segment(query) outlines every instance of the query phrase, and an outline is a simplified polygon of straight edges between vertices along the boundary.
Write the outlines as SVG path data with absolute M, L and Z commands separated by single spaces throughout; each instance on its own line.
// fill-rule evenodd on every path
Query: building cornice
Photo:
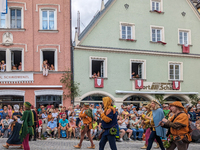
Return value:
M 159 55 L 166 56 L 183 57 L 196 58 L 200 58 L 200 54 L 187 54 L 171 52 L 162 52 L 150 50 L 146 50 L 130 49 L 117 48 L 107 47 L 101 47 L 89 46 L 85 46 L 81 45 L 83 46 L 77 46 L 73 49 L 76 50 L 82 50 L 93 51 L 110 52 L 127 53 L 141 54 L 150 55 Z
M 62 85 L 2 85 L 1 87 L 0 85 L 0 89 L 3 88 L 62 88 Z

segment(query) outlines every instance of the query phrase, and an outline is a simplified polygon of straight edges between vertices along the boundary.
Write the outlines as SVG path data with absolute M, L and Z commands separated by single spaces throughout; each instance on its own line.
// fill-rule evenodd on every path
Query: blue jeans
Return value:
M 140 138 L 141 140 L 144 130 L 141 128 L 138 129 L 138 130 L 134 128 L 132 128 L 133 134 L 134 139 L 136 139 L 136 133 L 139 132 L 138 138 Z
M 99 150 L 104 150 L 105 145 L 107 141 L 109 141 L 110 149 L 113 150 L 117 150 L 116 144 L 115 135 L 113 135 L 107 134 L 107 136 L 104 132 L 101 139 L 101 141 L 99 143 Z
M 154 139 L 156 139 L 159 144 L 159 145 L 161 149 L 161 150 L 165 150 L 165 149 L 162 142 L 160 137 L 156 135 L 156 131 L 152 131 L 148 140 L 148 146 L 146 150 L 151 150 L 153 142 L 154 142 Z
M 5 131 L 5 129 L 1 129 L 1 132 L 4 133 Z M 11 130 L 12 129 L 7 129 L 10 134 Z

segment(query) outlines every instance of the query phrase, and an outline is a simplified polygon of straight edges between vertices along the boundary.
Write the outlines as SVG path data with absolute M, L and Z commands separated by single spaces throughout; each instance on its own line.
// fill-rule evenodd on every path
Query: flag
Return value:
M 0 0 L 0 13 L 7 14 L 7 0 Z

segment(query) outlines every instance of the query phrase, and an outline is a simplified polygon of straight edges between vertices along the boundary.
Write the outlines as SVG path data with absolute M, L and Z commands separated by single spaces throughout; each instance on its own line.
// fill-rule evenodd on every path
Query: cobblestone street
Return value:
M 78 140 L 68 140 L 60 139 L 62 140 L 54 139 L 48 139 L 46 140 L 39 140 L 35 142 L 35 141 L 30 142 L 30 149 L 33 150 L 72 150 L 74 149 L 73 146 L 74 145 L 78 143 Z M 117 144 L 118 150 L 141 150 L 140 147 L 142 147 L 144 145 L 144 141 L 141 142 L 137 141 L 132 141 L 130 142 L 118 142 Z M 196 144 L 192 143 L 193 144 L 190 144 L 189 150 L 199 150 L 200 148 L 200 144 Z M 84 141 L 81 149 L 84 150 L 86 150 L 89 145 L 90 147 L 90 142 L 88 141 Z M 1 145 L 0 149 L 2 150 L 6 149 L 1 146 L 6 142 L 6 139 L 0 139 L 0 145 Z M 94 141 L 94 142 L 96 146 L 96 150 L 98 150 L 99 146 L 98 148 L 99 141 Z M 108 143 L 107 144 L 104 150 L 110 150 Z M 10 147 L 9 149 L 10 149 L 14 150 L 18 148 L 16 147 Z M 151 149 L 154 150 L 156 149 Z M 155 144 L 154 145 L 155 147 Z

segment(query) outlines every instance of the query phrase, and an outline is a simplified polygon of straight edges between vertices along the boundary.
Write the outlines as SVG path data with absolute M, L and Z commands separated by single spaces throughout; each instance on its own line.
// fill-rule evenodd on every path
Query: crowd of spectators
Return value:
M 32 111 L 35 111 L 36 114 L 34 130 L 36 130 L 36 135 L 35 137 L 39 139 L 44 138 L 65 138 L 69 139 L 74 138 L 80 139 L 81 127 L 84 124 L 79 116 L 80 111 L 81 113 L 82 106 L 78 105 L 66 107 L 60 104 L 58 108 L 56 108 L 52 105 L 48 104 L 50 105 L 44 106 L 42 105 L 38 108 L 32 108 Z M 142 116 L 146 114 L 146 109 L 143 105 L 138 108 L 132 104 L 126 106 L 121 104 L 121 108 L 114 106 L 116 110 L 119 128 L 120 134 L 118 141 L 123 142 L 121 141 L 128 140 L 137 140 L 142 141 L 145 132 L 145 128 L 143 128 L 143 121 Z M 3 137 L 8 137 L 11 131 L 11 127 L 9 123 L 9 119 L 11 119 L 14 112 L 13 107 L 9 105 L 3 107 L 3 110 L 0 105 L 0 136 Z M 101 125 L 101 119 L 98 113 L 98 109 L 102 108 L 101 104 L 90 104 L 90 107 L 93 111 L 93 129 L 91 129 L 91 134 L 93 139 L 97 139 L 102 130 Z M 188 116 L 190 117 L 190 121 L 200 130 L 200 102 L 195 106 L 189 107 L 189 105 L 184 106 L 188 109 Z M 165 116 L 169 113 L 169 108 L 167 104 L 165 104 L 162 106 Z M 20 107 L 19 111 L 22 115 L 24 111 L 24 107 Z M 6 130 L 6 136 L 4 134 Z M 169 114 L 169 118 L 171 117 Z

